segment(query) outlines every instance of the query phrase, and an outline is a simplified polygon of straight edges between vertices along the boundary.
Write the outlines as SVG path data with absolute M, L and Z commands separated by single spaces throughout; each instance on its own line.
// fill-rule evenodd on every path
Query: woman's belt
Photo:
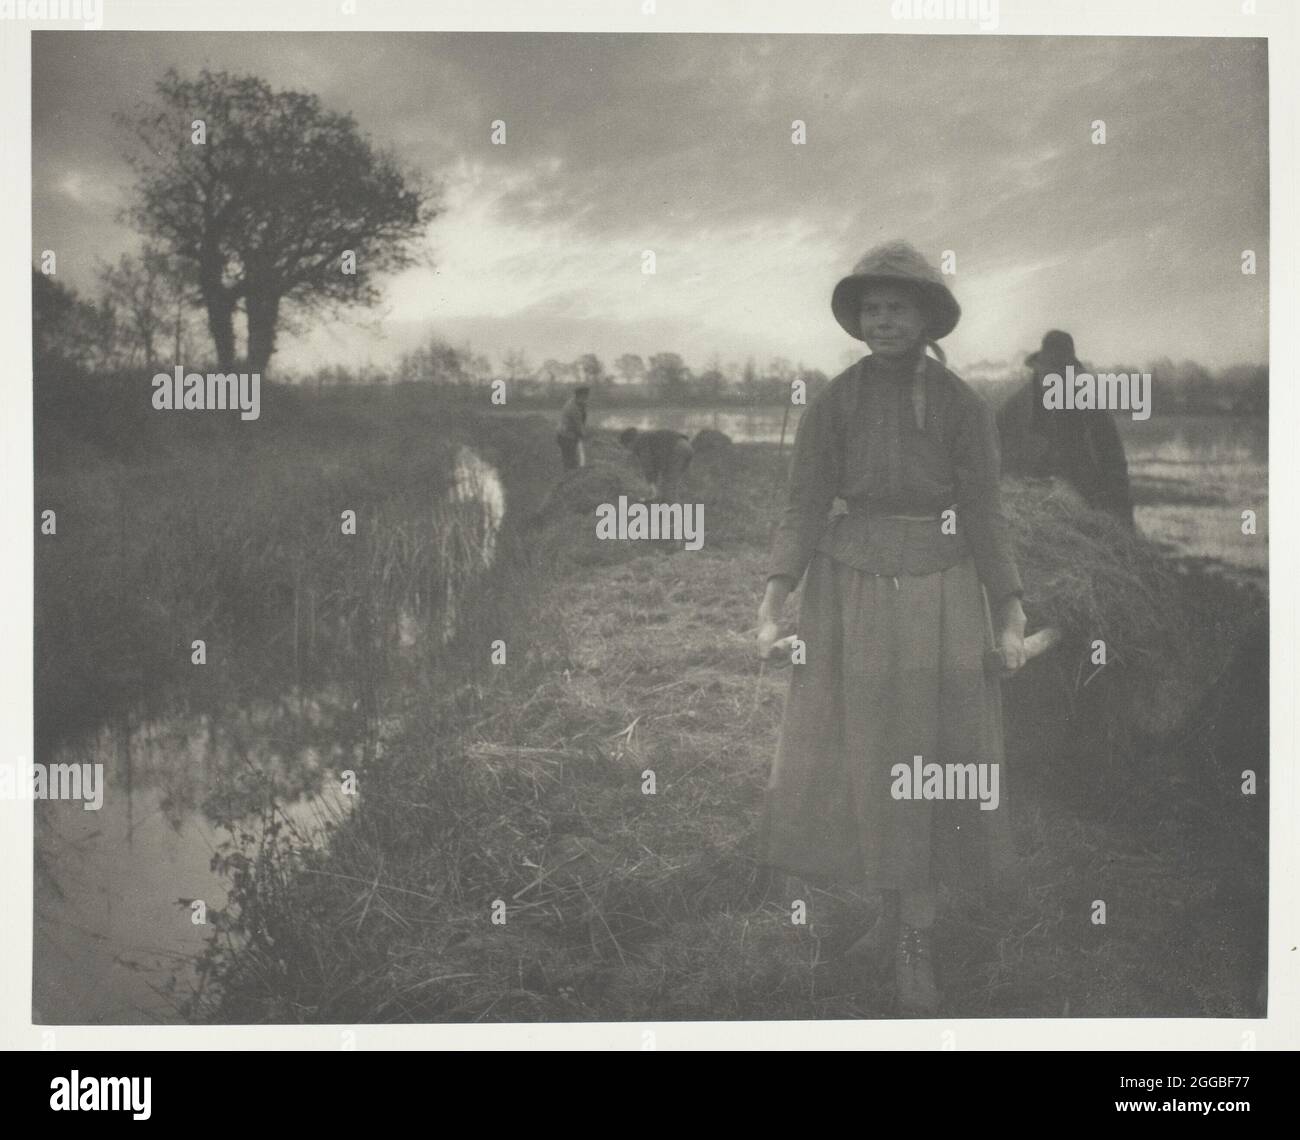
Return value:
M 818 542 L 815 549 L 858 569 L 879 575 L 926 574 L 947 568 L 967 556 L 968 548 L 964 536 L 940 525 L 943 516 L 939 512 L 922 514 L 919 508 L 886 507 L 861 501 L 851 505 L 840 500 Z

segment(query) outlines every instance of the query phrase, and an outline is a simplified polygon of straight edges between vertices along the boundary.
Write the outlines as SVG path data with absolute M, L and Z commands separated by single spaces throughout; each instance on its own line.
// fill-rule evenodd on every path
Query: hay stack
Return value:
M 547 495 L 538 511 L 541 521 L 550 521 L 565 515 L 582 515 L 594 519 L 595 508 L 605 503 L 617 503 L 619 495 L 626 495 L 631 500 L 640 500 L 649 496 L 650 488 L 627 467 L 601 463 L 595 464 L 565 473 Z
M 1088 508 L 1077 494 L 1058 480 L 1003 480 L 1003 495 L 1025 587 L 1025 606 L 1031 631 L 1047 624 L 1061 627 L 1067 638 L 1052 654 L 1058 658 L 1053 676 L 1058 699 L 1075 707 L 1086 685 L 1088 713 L 1070 728 L 1126 738 L 1167 739 L 1182 725 L 1224 672 L 1236 645 L 1258 615 L 1259 597 L 1212 575 L 1183 573 L 1155 544 L 1126 528 L 1108 514 Z M 1091 659 L 1095 640 L 1105 641 L 1107 665 L 1098 672 Z M 1051 699 L 1040 684 L 1032 690 L 1035 700 Z
M 541 535 L 533 548 L 545 563 L 552 565 L 570 564 L 581 567 L 614 564 L 639 555 L 648 544 L 598 540 L 595 531 L 597 507 L 606 503 L 617 504 L 620 495 L 626 495 L 630 501 L 647 501 L 651 495 L 650 487 L 627 466 L 598 462 L 590 466 L 567 472 L 547 494 L 541 506 L 530 518 L 529 526 Z
M 734 443 L 727 434 L 717 430 L 707 428 L 699 430 L 691 440 L 691 445 L 697 459 L 707 461 L 719 461 L 731 458 L 734 454 Z
M 1178 574 L 1154 545 L 1126 528 L 1108 514 L 1090 509 L 1076 492 L 1058 480 L 1003 480 L 1003 501 L 1011 527 L 1025 589 L 1025 603 L 1031 626 L 1056 625 L 1077 642 L 1106 641 L 1108 661 L 1138 665 L 1160 651 L 1161 643 L 1178 624 Z

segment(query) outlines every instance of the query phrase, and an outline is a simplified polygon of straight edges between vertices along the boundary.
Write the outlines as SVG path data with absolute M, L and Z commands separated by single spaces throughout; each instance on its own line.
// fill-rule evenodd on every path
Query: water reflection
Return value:
M 181 709 L 139 724 L 124 718 L 87 738 L 56 747 L 51 764 L 102 764 L 107 785 L 101 810 L 84 811 L 81 801 L 39 801 L 34 805 L 36 834 L 33 988 L 33 1020 L 48 1024 L 115 1024 L 180 1021 L 182 1002 L 199 982 L 194 963 L 214 928 L 192 922 L 190 900 L 202 900 L 211 913 L 228 903 L 223 879 L 213 869 L 214 858 L 231 850 L 236 831 L 257 837 L 272 821 L 298 845 L 318 844 L 354 802 L 341 788 L 341 775 L 376 754 L 374 710 L 348 688 L 335 684 L 309 690 L 297 686 L 265 702 L 225 702 L 208 709 Z M 441 621 L 441 639 L 450 635 L 455 625 L 456 601 L 495 557 L 497 531 L 504 517 L 505 496 L 497 471 L 466 447 L 457 454 L 451 487 L 433 514 L 446 579 L 443 606 L 404 612 L 397 640 L 421 643 L 428 621 Z
M 506 500 L 504 486 L 496 469 L 470 448 L 462 446 L 457 453 L 452 475 L 452 483 L 444 499 L 436 506 L 434 527 L 442 548 L 440 583 L 443 594 L 436 600 L 442 617 L 438 625 L 440 644 L 450 640 L 459 625 L 459 603 L 478 575 L 490 568 L 495 559 L 498 530 L 504 518 Z M 397 618 L 397 643 L 409 655 L 421 645 L 423 632 L 430 624 L 416 608 L 403 605 Z
M 472 449 L 462 446 L 457 454 L 450 497 L 454 502 L 476 504 L 480 509 L 481 524 L 477 538 L 484 568 L 490 567 L 495 557 L 497 531 L 504 517 L 505 507 L 505 494 L 503 485 L 495 468 L 481 459 Z
M 353 702 L 338 694 L 316 694 L 215 714 L 179 715 L 143 724 L 101 729 L 92 739 L 59 747 L 52 762 L 103 764 L 107 786 L 101 810 L 85 811 L 80 800 L 36 802 L 34 1017 L 44 1022 L 129 1023 L 175 1020 L 177 1003 L 196 981 L 191 964 L 212 928 L 192 923 L 188 899 L 200 899 L 212 911 L 227 903 L 222 880 L 210 868 L 211 857 L 229 847 L 234 820 L 252 827 L 273 812 L 305 842 L 315 842 L 351 801 L 340 792 L 339 772 L 360 764 L 363 746 Z

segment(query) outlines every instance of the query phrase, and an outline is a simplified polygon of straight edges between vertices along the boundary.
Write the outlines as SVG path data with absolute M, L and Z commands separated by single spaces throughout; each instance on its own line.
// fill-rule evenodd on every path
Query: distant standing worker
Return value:
M 620 443 L 638 457 L 645 479 L 653 485 L 656 498 L 672 501 L 679 488 L 680 482 L 691 462 L 694 453 L 688 438 L 681 433 L 669 430 L 643 431 L 630 427 L 620 433 Z
M 587 404 L 590 388 L 586 386 L 578 386 L 562 408 L 556 437 L 561 453 L 563 465 L 566 471 L 573 470 L 583 466 L 582 443 L 586 436 Z
M 1049 409 L 1044 406 L 1042 378 L 1052 373 L 1065 376 L 1067 365 L 1082 373 L 1071 335 L 1058 329 L 1045 333 L 1040 349 L 1026 357 L 1025 363 L 1034 372 L 1031 380 L 1009 398 L 997 415 L 1004 473 L 1044 477 L 1057 476 L 1069 483 L 1092 508 L 1111 513 L 1128 527 L 1134 526 L 1133 508 L 1126 457 L 1120 433 L 1107 409 Z

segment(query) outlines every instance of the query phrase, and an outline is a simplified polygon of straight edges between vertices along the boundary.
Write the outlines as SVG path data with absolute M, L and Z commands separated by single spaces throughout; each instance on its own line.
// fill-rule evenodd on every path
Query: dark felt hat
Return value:
M 896 240 L 879 245 L 870 250 L 858 261 L 851 274 L 843 278 L 835 287 L 832 298 L 832 309 L 837 321 L 851 337 L 862 340 L 859 315 L 861 293 L 867 285 L 880 282 L 900 282 L 912 285 L 919 292 L 926 315 L 926 338 L 936 341 L 951 332 L 960 319 L 961 309 L 939 272 L 926 261 L 922 254 L 906 241 Z
M 1067 364 L 1081 370 L 1082 366 L 1076 355 L 1072 336 L 1068 332 L 1052 329 L 1043 336 L 1039 350 L 1026 356 L 1025 363 L 1032 368 L 1043 366 L 1051 368 L 1064 368 Z

